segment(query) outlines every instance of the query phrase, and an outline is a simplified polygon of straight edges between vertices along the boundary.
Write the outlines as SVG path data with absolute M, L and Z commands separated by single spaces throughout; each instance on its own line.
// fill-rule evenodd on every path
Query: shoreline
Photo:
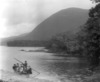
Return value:
M 39 78 L 29 77 L 29 78 L 25 76 L 22 76 L 15 74 L 14 73 L 2 70 L 0 70 L 0 74 L 2 71 L 2 75 L 1 76 L 3 77 L 0 77 L 0 82 L 100 82 L 100 70 L 97 70 L 97 72 L 91 73 L 92 72 L 82 70 L 82 72 L 81 70 L 82 74 L 77 74 L 73 75 L 75 74 L 70 75 L 66 75 L 58 76 L 58 80 L 41 79 Z M 88 72 L 90 73 L 87 73 Z M 85 73 L 87 74 L 84 74 Z
M 25 75 L 20 75 L 16 74 L 13 72 L 6 71 L 4 70 L 0 70 L 0 75 L 1 73 L 0 78 L 0 82 L 55 82 L 50 80 L 37 78 L 35 77 L 30 75 L 30 77 L 29 77 Z

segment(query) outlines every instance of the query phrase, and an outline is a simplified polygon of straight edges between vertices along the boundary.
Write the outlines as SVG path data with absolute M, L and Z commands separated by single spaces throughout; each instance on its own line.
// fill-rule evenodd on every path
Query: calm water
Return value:
M 45 48 L 41 47 L 6 47 L 2 46 L 4 47 L 0 47 L 0 59 L 1 57 L 0 61 L 1 59 L 0 69 L 11 71 L 13 71 L 12 68 L 13 64 L 17 63 L 19 62 L 14 59 L 15 58 L 16 58 L 23 62 L 26 60 L 27 60 L 29 65 L 34 69 L 40 72 L 41 74 L 37 77 L 44 77 L 49 76 L 62 75 L 68 73 L 66 72 L 70 70 L 81 69 L 83 66 L 84 68 L 84 63 L 81 63 L 79 59 L 75 58 L 65 57 L 54 56 L 54 54 L 53 53 L 49 53 L 41 51 L 40 53 L 40 51 L 38 52 L 39 51 L 33 52 L 25 52 L 27 51 L 30 50 L 41 50 L 42 48 L 42 50 Z M 21 51 L 22 49 L 26 50 L 26 51 L 22 51 Z M 36 73 L 35 71 L 34 74 Z

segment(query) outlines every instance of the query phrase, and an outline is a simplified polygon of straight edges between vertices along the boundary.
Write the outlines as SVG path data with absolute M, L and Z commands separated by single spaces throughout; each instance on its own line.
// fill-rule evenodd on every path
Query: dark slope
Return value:
M 40 24 L 29 34 L 27 36 L 25 39 L 38 40 L 46 40 L 50 39 L 53 35 L 63 32 L 68 31 L 72 31 L 70 30 L 75 31 L 79 30 L 76 28 L 78 28 L 85 23 L 88 17 L 88 10 L 85 10 L 77 8 L 68 8 L 70 9 L 65 9 L 58 12 L 48 18 Z

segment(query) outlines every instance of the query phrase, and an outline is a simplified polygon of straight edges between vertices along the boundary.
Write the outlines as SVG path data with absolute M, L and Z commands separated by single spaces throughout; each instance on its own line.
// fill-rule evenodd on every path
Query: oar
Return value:
M 14 59 L 23 64 L 23 62 L 15 58 Z
M 37 72 L 39 76 L 39 74 L 41 73 L 32 68 L 32 70 Z

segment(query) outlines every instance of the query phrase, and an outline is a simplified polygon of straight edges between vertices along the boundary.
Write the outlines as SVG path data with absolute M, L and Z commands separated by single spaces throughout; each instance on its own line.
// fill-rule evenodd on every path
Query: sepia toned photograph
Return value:
M 0 0 L 0 82 L 100 82 L 100 0 Z

